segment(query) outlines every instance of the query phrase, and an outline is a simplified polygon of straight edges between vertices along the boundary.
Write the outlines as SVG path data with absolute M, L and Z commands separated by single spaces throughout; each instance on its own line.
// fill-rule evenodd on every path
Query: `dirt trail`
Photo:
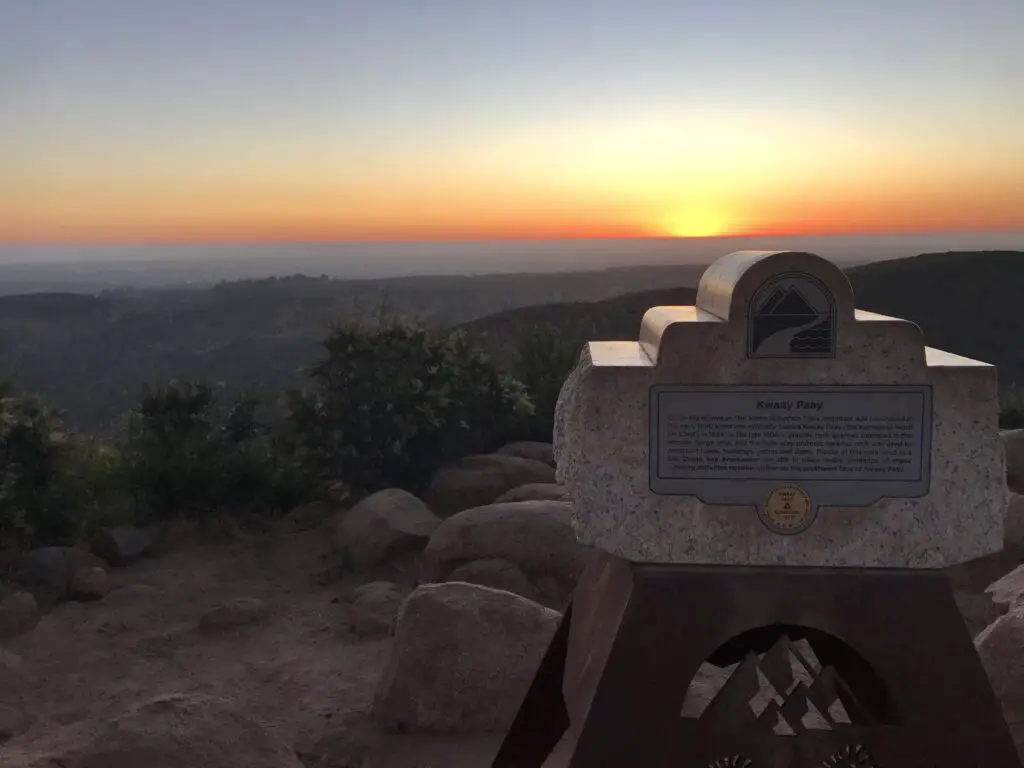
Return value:
M 390 640 L 361 641 L 349 634 L 343 595 L 358 582 L 321 577 L 332 564 L 323 530 L 296 533 L 244 535 L 228 546 L 193 546 L 111 572 L 114 590 L 100 603 L 64 603 L 45 616 L 34 630 L 5 644 L 7 662 L 0 697 L 0 733 L 14 736 L 0 746 L 0 764 L 14 767 L 18 755 L 29 754 L 52 738 L 55 729 L 91 717 L 110 717 L 159 693 L 201 693 L 230 699 L 241 713 L 259 717 L 277 737 L 301 751 L 332 731 L 332 724 L 350 714 L 368 711 L 378 676 L 389 649 Z M 270 605 L 269 616 L 261 622 L 213 633 L 199 629 L 199 618 L 222 601 L 255 597 Z
M 360 640 L 350 632 L 345 597 L 355 585 L 382 578 L 413 586 L 411 564 L 391 565 L 357 578 L 341 578 L 336 571 L 324 528 L 310 531 L 240 534 L 228 545 L 193 544 L 110 573 L 115 589 L 99 603 L 64 603 L 43 617 L 35 629 L 6 643 L 0 651 L 0 766 L 20 768 L 45 751 L 60 728 L 96 718 L 109 719 L 161 693 L 206 694 L 230 700 L 239 712 L 264 722 L 268 730 L 303 756 L 322 738 L 343 740 L 350 721 L 366 723 L 376 684 L 390 649 L 390 639 Z M 489 765 L 501 739 L 491 736 L 469 738 L 396 736 L 384 740 L 372 764 L 376 768 L 478 768 Z M 254 597 L 270 606 L 266 619 L 236 628 L 212 632 L 200 628 L 200 618 L 220 603 Z M 954 585 L 976 591 L 1021 561 L 1019 553 L 1002 553 L 950 571 Z M 317 768 L 342 768 L 347 763 L 319 763 Z

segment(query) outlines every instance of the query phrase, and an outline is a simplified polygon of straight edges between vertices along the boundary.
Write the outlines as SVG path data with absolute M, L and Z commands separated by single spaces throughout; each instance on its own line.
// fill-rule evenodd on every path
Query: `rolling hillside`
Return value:
M 175 378 L 194 378 L 213 383 L 223 382 L 228 391 L 251 391 L 268 397 L 303 382 L 299 370 L 321 356 L 320 343 L 333 323 L 348 321 L 372 322 L 383 312 L 443 327 L 477 318 L 494 311 L 561 300 L 600 299 L 659 284 L 696 282 L 703 269 L 691 266 L 622 268 L 562 274 L 524 274 L 347 280 L 299 276 L 221 283 L 213 288 L 111 291 L 97 296 L 73 293 L 46 293 L 0 296 L 0 379 L 13 377 L 22 389 L 41 394 L 48 402 L 67 411 L 68 422 L 81 429 L 102 433 L 113 427 L 124 411 L 137 401 L 144 384 Z
M 174 378 L 193 378 L 270 396 L 303 380 L 298 370 L 320 356 L 320 342 L 334 320 L 375 320 L 383 305 L 390 313 L 419 318 L 439 327 L 460 324 L 479 333 L 498 356 L 508 355 L 531 328 L 545 322 L 557 326 L 566 342 L 579 346 L 587 339 L 635 339 L 642 314 L 652 305 L 693 303 L 698 270 L 639 267 L 577 274 L 492 276 L 383 281 L 343 281 L 303 277 L 227 283 L 213 289 L 122 292 L 102 295 L 46 294 L 0 297 L 0 378 L 9 377 L 67 412 L 69 422 L 80 429 L 105 433 L 137 399 L 144 384 Z M 860 307 L 912 320 L 922 327 L 931 345 L 998 364 L 1003 383 L 1024 382 L 1024 353 L 1019 342 L 1024 336 L 1024 253 L 1018 252 L 938 253 L 848 269 Z M 639 285 L 681 286 L 630 293 Z
M 901 260 L 875 263 L 847 269 L 859 308 L 911 320 L 921 327 L 929 345 L 998 365 L 1002 386 L 1024 380 L 1024 251 L 994 251 L 990 252 L 927 254 Z M 641 292 L 590 303 L 566 303 L 522 308 L 496 314 L 467 324 L 484 335 L 495 352 L 514 347 L 525 330 L 538 323 L 552 323 L 560 329 L 564 337 L 580 344 L 587 339 L 635 340 L 643 314 L 650 306 L 694 303 L 696 291 L 691 288 L 673 288 Z

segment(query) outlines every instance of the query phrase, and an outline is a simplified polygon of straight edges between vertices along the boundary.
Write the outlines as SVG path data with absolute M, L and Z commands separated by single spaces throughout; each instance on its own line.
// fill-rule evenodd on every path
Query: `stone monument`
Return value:
M 737 252 L 721 258 L 705 272 L 693 307 L 654 307 L 645 314 L 637 342 L 590 342 L 563 388 L 556 413 L 555 450 L 560 481 L 570 490 L 577 538 L 595 552 L 493 768 L 541 768 L 558 741 L 569 744 L 566 766 L 581 768 L 673 765 L 682 768 L 1020 768 L 1016 750 L 941 569 L 1001 549 L 1006 498 L 1004 458 L 997 427 L 997 371 L 990 365 L 926 347 L 920 329 L 912 323 L 855 309 L 851 286 L 841 269 L 806 252 Z M 707 666 L 722 671 L 724 683 L 709 700 L 695 704 L 695 676 Z

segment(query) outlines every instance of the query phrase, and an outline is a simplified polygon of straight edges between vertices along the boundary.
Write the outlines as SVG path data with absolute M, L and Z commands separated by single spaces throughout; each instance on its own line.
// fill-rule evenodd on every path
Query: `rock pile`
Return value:
M 4 723 L 0 721 L 0 761 L 5 765 L 150 765 L 173 768 L 198 765 L 336 768 L 374 765 L 363 760 L 382 732 L 500 733 L 510 725 L 590 553 L 574 539 L 565 489 L 556 483 L 550 444 L 517 443 L 486 456 L 470 457 L 438 470 L 422 499 L 396 488 L 370 495 L 347 510 L 336 503 L 307 505 L 286 518 L 283 536 L 296 536 L 303 530 L 323 541 L 324 555 L 345 585 L 333 599 L 342 619 L 330 629 L 350 645 L 337 650 L 380 648 L 379 681 L 373 668 L 376 693 L 359 709 L 338 714 L 339 730 L 333 735 L 290 745 L 229 701 L 199 693 L 159 692 L 116 717 L 91 717 L 62 729 L 48 744 L 8 742 L 24 752 L 4 751 Z M 1006 554 L 957 580 L 956 600 L 1010 725 L 1024 751 L 1024 564 L 1024 430 L 1004 433 L 1010 501 L 1006 520 Z M 0 594 L 0 643 L 35 631 L 41 615 L 61 601 L 92 603 L 73 607 L 87 614 L 133 591 L 122 583 L 138 559 L 155 553 L 153 532 L 121 528 L 103 531 L 85 548 L 49 547 L 28 552 L 13 563 L 14 586 Z M 245 632 L 272 632 L 287 611 L 287 599 L 264 594 L 259 598 L 236 593 L 235 597 L 207 601 L 186 629 L 201 643 L 228 643 Z M 691 698 L 707 698 L 729 671 L 704 665 L 691 685 Z M 18 655 L 0 648 L 0 675 L 20 675 Z

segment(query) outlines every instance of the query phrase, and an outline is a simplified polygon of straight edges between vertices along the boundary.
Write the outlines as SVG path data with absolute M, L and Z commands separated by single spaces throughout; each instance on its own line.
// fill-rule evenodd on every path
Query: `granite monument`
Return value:
M 563 388 L 557 407 L 554 441 L 558 475 L 573 503 L 576 536 L 595 551 L 493 767 L 541 768 L 559 741 L 569 744 L 563 764 L 576 768 L 671 765 L 698 768 L 1020 768 L 1015 747 L 940 568 L 1000 550 L 1006 498 L 1004 458 L 997 427 L 997 376 L 993 366 L 927 347 L 914 323 L 856 309 L 850 284 L 840 268 L 815 255 L 792 252 L 737 252 L 721 258 L 703 274 L 695 307 L 654 307 L 644 315 L 637 342 L 589 342 Z M 695 703 L 696 677 L 705 667 L 721 671 L 722 687 Z

